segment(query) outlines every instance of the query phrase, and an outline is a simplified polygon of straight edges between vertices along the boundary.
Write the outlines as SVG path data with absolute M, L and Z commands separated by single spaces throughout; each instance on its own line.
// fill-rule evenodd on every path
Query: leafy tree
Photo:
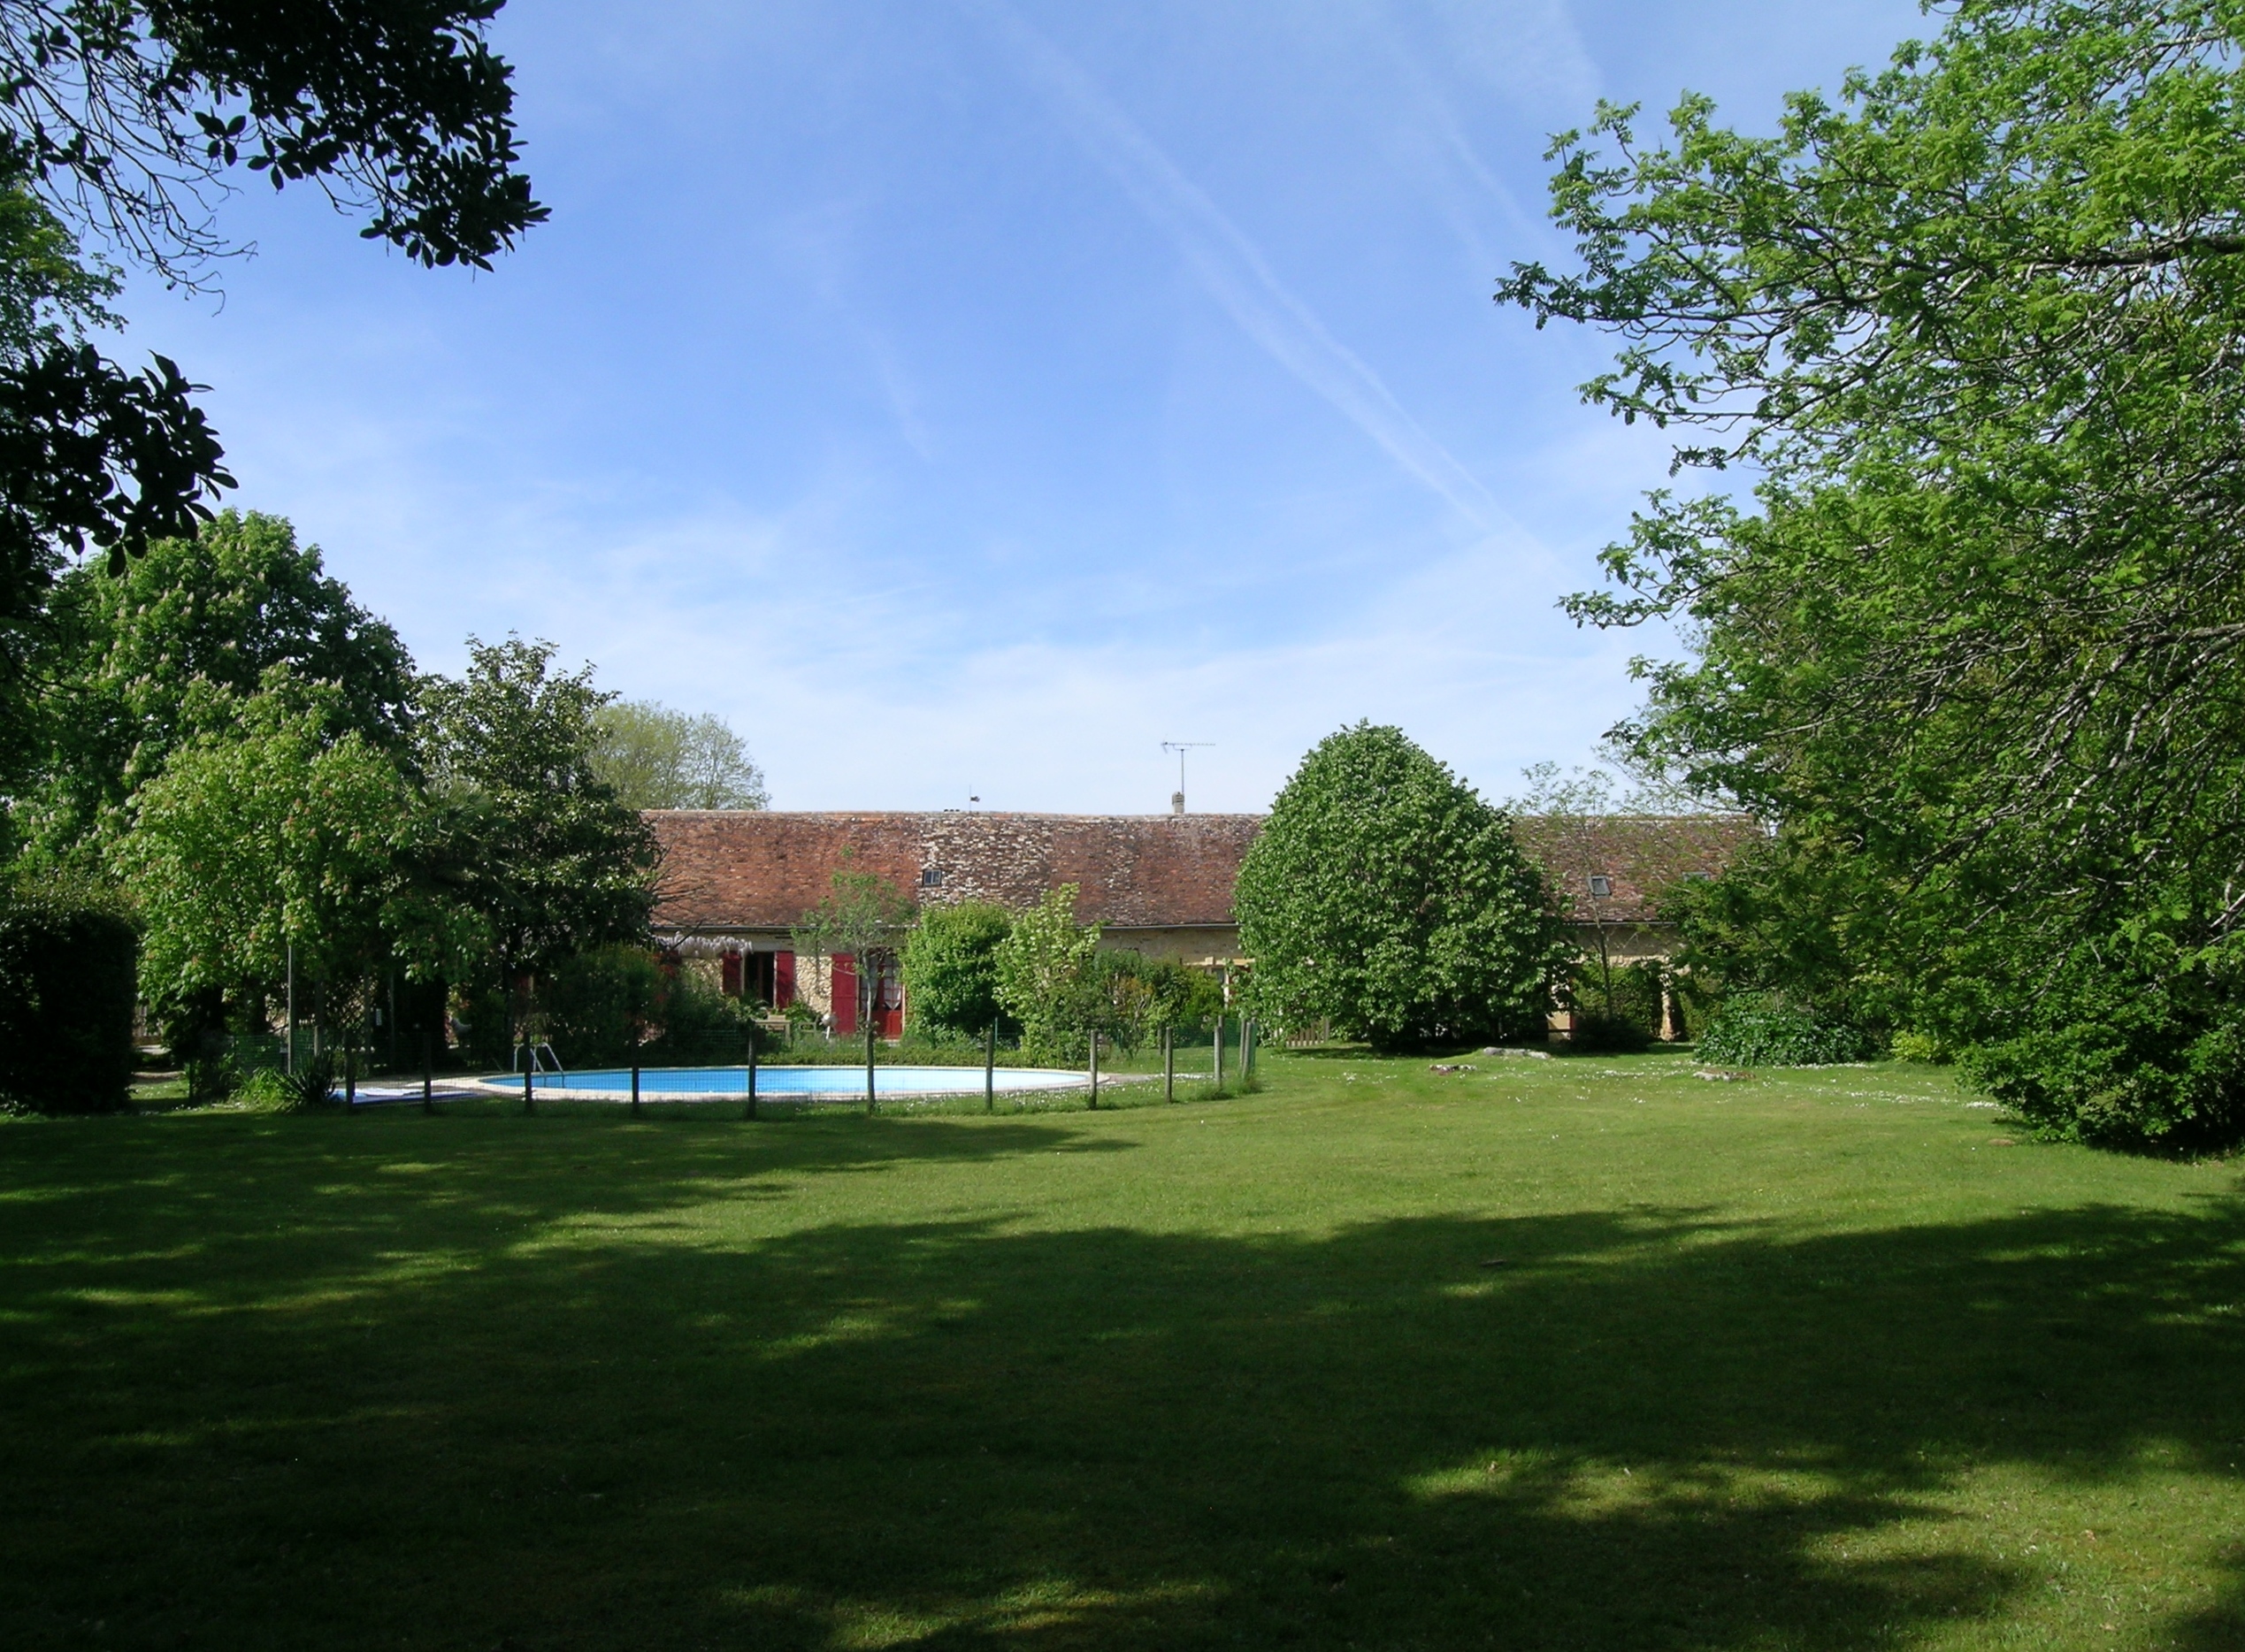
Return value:
M 1257 1013 L 1282 1023 L 1327 1019 L 1383 1048 L 1528 1034 L 1541 1028 L 1559 956 L 1559 923 L 1536 871 L 1515 845 L 1507 818 L 1396 729 L 1363 723 L 1336 732 L 1313 749 L 1281 792 L 1242 866 L 1235 895 L 1243 949 L 1256 960 L 1246 990 Z
M 412 975 L 432 976 L 474 949 L 479 937 L 472 917 L 415 877 L 426 821 L 395 760 L 340 722 L 333 692 L 296 683 L 277 667 L 259 693 L 238 703 L 233 725 L 191 738 L 136 795 L 133 828 L 113 848 L 111 864 L 134 897 L 145 930 L 139 967 L 143 996 L 171 1015 L 208 1020 L 213 1005 L 228 996 L 249 1020 L 261 1020 L 267 990 L 282 979 L 292 945 L 301 975 L 342 985 L 364 981 L 400 961 Z
M 1020 1026 L 1003 1014 L 1000 1003 L 996 951 L 1013 929 L 1012 914 L 994 902 L 966 901 L 927 909 L 903 944 L 901 968 L 915 1025 L 930 1031 L 980 1036 L 996 1022 L 1003 1036 L 1018 1036 Z
M 415 746 L 438 814 L 441 883 L 482 922 L 501 973 L 510 979 L 535 975 L 569 956 L 616 944 L 645 942 L 659 852 L 639 813 L 624 806 L 593 770 L 594 716 L 607 698 L 592 686 L 590 667 L 568 675 L 550 670 L 554 646 L 512 638 L 494 645 L 470 639 L 471 664 L 462 678 L 424 678 Z
M 338 207 L 367 211 L 364 237 L 387 241 L 425 265 L 464 263 L 479 268 L 546 214 L 517 172 L 510 69 L 482 37 L 501 0 L 19 0 L 0 12 L 0 152 L 29 174 L 50 205 L 174 284 L 194 284 L 228 248 L 211 219 L 237 164 L 264 175 L 277 191 L 294 180 L 316 183 Z
M 0 728 L 19 715 L 26 682 L 16 664 L 65 558 L 99 550 L 113 572 L 156 539 L 189 535 L 232 478 L 186 378 L 168 358 L 128 372 L 85 340 L 87 324 L 114 322 L 100 306 L 117 290 L 118 271 L 80 256 L 80 234 L 172 285 L 203 286 L 229 246 L 217 228 L 215 208 L 237 165 L 283 185 L 311 182 L 339 206 L 368 213 L 364 236 L 388 241 L 421 263 L 483 266 L 546 214 L 517 170 L 510 70 L 483 40 L 499 0 L 22 0 L 0 8 Z
M 411 660 L 395 631 L 356 603 L 346 586 L 325 573 L 318 548 L 298 547 L 291 525 L 279 517 L 226 511 L 191 539 L 159 541 L 120 577 L 85 566 L 65 575 L 52 603 L 57 636 L 39 774 L 19 807 L 31 837 L 57 860 L 82 848 L 91 854 L 122 829 L 128 800 L 183 742 L 227 729 L 239 710 L 234 697 L 253 694 L 273 667 L 287 667 L 295 681 L 329 685 L 323 714 L 395 758 L 406 755 L 413 681 Z
M 1527 816 L 1590 821 L 1610 816 L 1672 815 L 1705 812 L 1706 799 L 1661 776 L 1617 776 L 1611 769 L 1599 766 L 1577 766 L 1563 771 L 1556 762 L 1545 761 L 1522 769 L 1523 788 L 1499 806 L 1515 817 Z
M 994 951 L 999 1003 L 1023 1028 L 1021 1048 L 1034 1059 L 1072 1059 L 1083 1046 L 1092 1007 L 1086 990 L 1093 981 L 1100 931 L 1099 924 L 1077 925 L 1073 914 L 1079 886 L 1070 883 L 1049 891 L 1037 906 L 1015 914 L 1010 931 Z
M 12 784 L 34 751 L 34 655 L 50 643 L 43 603 L 67 550 L 194 528 L 193 494 L 227 480 L 216 468 L 218 453 L 168 363 L 153 372 L 130 377 L 99 362 L 84 343 L 87 330 L 119 325 L 106 305 L 120 287 L 116 271 L 86 263 L 72 234 L 0 156 L 0 784 Z
M 2230 1140 L 2245 1130 L 2245 671 L 2244 378 L 2233 370 L 2245 332 L 2245 14 L 2214 0 L 1965 0 L 1934 42 L 1904 46 L 1885 73 L 1849 76 L 1839 101 L 1795 94 L 1774 137 L 1722 129 L 1705 98 L 1685 97 L 1662 144 L 1640 144 L 1631 111 L 1602 107 L 1591 133 L 1559 141 L 1554 211 L 1578 238 L 1579 272 L 1518 266 L 1498 297 L 1620 334 L 1616 367 L 1585 387 L 1593 402 L 1689 432 L 1678 463 L 1755 475 L 1751 504 L 1690 491 L 1657 493 L 1605 562 L 1620 589 L 1573 599 L 1577 617 L 1603 625 L 1678 619 L 1700 646 L 1682 663 L 1645 667 L 1651 704 L 1628 733 L 1636 755 L 1780 822 L 1778 842 L 1743 875 L 1748 889 L 1708 905 L 1745 955 L 1741 981 L 1812 961 L 1820 999 L 1936 1036 L 2001 1094 L 2052 1129 L 2108 1139 Z
M 744 742 L 724 721 L 711 715 L 691 715 L 650 701 L 618 701 L 603 706 L 595 715 L 597 740 L 593 755 L 594 769 L 628 807 L 644 809 L 762 809 L 770 803 L 762 772 L 750 758 Z

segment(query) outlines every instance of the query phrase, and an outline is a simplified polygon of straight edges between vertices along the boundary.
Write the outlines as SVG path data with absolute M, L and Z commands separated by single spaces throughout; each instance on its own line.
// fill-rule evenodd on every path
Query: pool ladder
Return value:
M 550 1042 L 540 1041 L 531 1044 L 517 1044 L 515 1047 L 515 1058 L 510 1064 L 510 1071 L 521 1071 L 525 1058 L 533 1074 L 552 1074 L 565 1076 L 565 1068 Z

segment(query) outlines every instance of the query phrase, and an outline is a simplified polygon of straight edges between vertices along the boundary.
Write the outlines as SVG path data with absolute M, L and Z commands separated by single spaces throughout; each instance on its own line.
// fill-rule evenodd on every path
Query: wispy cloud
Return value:
M 1424 0 L 1429 11 L 1447 36 L 1452 60 L 1460 70 L 1485 83 L 1534 116 L 1559 115 L 1571 121 L 1582 118 L 1599 91 L 1600 75 L 1563 0 L 1512 0 L 1511 4 L 1490 4 L 1489 0 Z
M 1368 363 L 1334 338 L 1317 315 L 1280 280 L 1260 249 L 1072 59 L 1000 0 L 965 0 L 1007 49 L 1024 79 L 1043 97 L 1061 124 L 1118 183 L 1141 211 L 1170 239 L 1200 285 L 1259 347 L 1358 427 L 1403 468 L 1484 532 L 1506 525 L 1506 515 L 1483 485 L 1411 416 Z
M 839 319 L 855 342 L 893 417 L 900 437 L 923 463 L 932 459 L 935 447 L 921 414 L 918 391 L 886 332 L 873 324 L 850 291 L 850 278 L 862 204 L 827 201 L 813 210 L 791 215 L 776 225 L 770 237 L 777 258 L 798 271 L 819 307 Z

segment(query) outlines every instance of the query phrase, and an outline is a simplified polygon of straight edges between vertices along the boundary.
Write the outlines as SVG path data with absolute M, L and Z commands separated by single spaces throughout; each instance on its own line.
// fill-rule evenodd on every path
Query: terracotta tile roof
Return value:
M 1638 923 L 1657 920 L 1659 902 L 1667 891 L 1693 876 L 1711 877 L 1720 873 L 1746 845 L 1763 836 L 1758 822 L 1743 815 L 1694 815 L 1515 816 L 1515 836 L 1538 863 L 1571 919 Z M 1593 903 L 1588 878 L 1597 874 L 1611 879 L 1611 894 Z
M 670 929 L 786 929 L 830 891 L 832 872 L 845 865 L 881 875 L 925 905 L 978 898 L 1024 907 L 1062 883 L 1079 884 L 1078 917 L 1122 928 L 1230 924 L 1237 867 L 1265 818 L 1260 815 L 1070 815 L 986 812 L 884 813 L 654 811 L 646 815 L 664 853 L 657 927 Z M 1587 881 L 1593 873 L 1613 879 L 1597 914 L 1617 923 L 1651 921 L 1661 894 L 1689 876 L 1715 876 L 1761 829 L 1742 815 L 1519 817 L 1514 830 L 1580 922 L 1594 916 Z M 943 874 L 939 886 L 922 887 L 922 871 L 933 867 Z
M 925 906 L 978 898 L 1020 908 L 1061 883 L 1078 883 L 1077 916 L 1123 928 L 1230 924 L 1237 866 L 1261 824 L 1262 816 L 1210 815 L 1129 816 L 1034 815 L 991 812 L 860 813 L 652 811 L 646 815 L 663 851 L 662 892 L 655 922 L 664 929 L 786 929 L 830 892 L 832 873 L 846 866 L 883 876 Z M 922 888 L 922 872 L 932 867 L 942 874 L 939 886 Z

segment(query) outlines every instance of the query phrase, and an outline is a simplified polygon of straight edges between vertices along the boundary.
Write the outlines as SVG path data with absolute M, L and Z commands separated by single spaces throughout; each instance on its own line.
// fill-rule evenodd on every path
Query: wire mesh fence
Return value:
M 985 1036 L 908 1030 L 900 1040 L 873 1040 L 776 1016 L 732 1025 L 670 1029 L 582 1059 L 537 1024 L 518 1030 L 501 1067 L 445 1025 L 400 1029 L 372 1018 L 347 1027 L 308 1021 L 290 1030 L 233 1035 L 206 1052 L 208 1100 L 249 1094 L 281 1105 L 419 1103 L 427 1105 L 611 1110 L 620 1105 L 643 1113 L 724 1113 L 782 1119 L 845 1108 L 906 1113 L 954 1112 L 1027 1113 L 1213 1098 L 1254 1087 L 1259 1031 L 1245 1017 L 1232 1015 L 1144 1031 L 1128 1039 L 1084 1032 L 1059 1052 Z M 787 1075 L 824 1072 L 832 1078 L 808 1082 Z

